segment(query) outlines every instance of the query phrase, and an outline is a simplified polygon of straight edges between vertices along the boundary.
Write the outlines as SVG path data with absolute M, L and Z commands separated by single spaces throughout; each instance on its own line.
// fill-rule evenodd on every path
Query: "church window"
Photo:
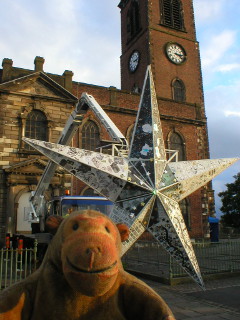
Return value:
M 169 27 L 176 29 L 183 30 L 184 28 L 183 13 L 181 0 L 161 0 L 161 23 L 166 26 Z
M 184 102 L 185 100 L 185 87 L 184 83 L 180 79 L 176 79 L 175 81 L 174 79 L 172 86 L 173 96 L 173 100 L 180 102 Z
M 25 131 L 25 137 L 31 138 L 32 139 L 36 139 L 46 141 L 48 140 L 48 130 L 47 119 L 45 115 L 42 111 L 36 110 L 32 110 L 28 115 L 26 120 Z M 29 150 L 33 150 L 34 149 L 27 144 L 25 144 L 25 149 Z
M 172 131 L 169 137 L 168 144 L 168 148 L 169 150 L 178 151 L 178 161 L 182 161 L 186 160 L 185 151 L 185 144 L 182 137 L 177 133 Z M 175 159 L 174 157 L 172 161 L 176 161 L 176 157 Z
M 85 149 L 95 151 L 100 151 L 96 149 L 100 147 L 100 134 L 98 126 L 92 121 L 88 121 L 83 125 L 82 132 L 82 148 Z
M 129 39 L 132 39 L 140 30 L 140 22 L 139 5 L 139 1 L 137 0 L 133 0 L 127 15 L 127 30 L 129 37 Z

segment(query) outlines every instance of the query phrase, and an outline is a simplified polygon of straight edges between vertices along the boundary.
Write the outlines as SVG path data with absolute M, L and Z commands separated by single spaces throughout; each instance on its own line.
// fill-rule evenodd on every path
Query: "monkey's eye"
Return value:
M 72 227 L 72 228 L 75 232 L 79 227 L 78 223 L 74 223 Z
M 105 230 L 109 233 L 110 233 L 110 229 L 106 226 L 105 225 Z

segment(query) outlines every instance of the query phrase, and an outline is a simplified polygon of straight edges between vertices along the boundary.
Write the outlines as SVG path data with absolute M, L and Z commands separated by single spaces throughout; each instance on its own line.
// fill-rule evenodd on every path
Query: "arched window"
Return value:
M 175 29 L 184 30 L 184 24 L 182 6 L 181 0 L 161 0 L 161 23 L 164 25 Z
M 190 229 L 190 216 L 189 211 L 190 213 L 189 206 L 189 202 L 187 198 L 186 198 L 179 202 L 179 205 L 184 219 L 184 221 L 186 225 L 187 229 Z
M 139 5 L 139 1 L 137 0 L 133 0 L 133 1 L 127 15 L 127 30 L 129 37 L 127 38 L 131 39 L 132 38 L 139 32 L 140 28 L 140 22 Z
M 173 96 L 173 100 L 180 102 L 184 102 L 185 100 L 185 86 L 182 80 L 178 79 L 177 79 L 173 81 L 172 88 Z
M 92 121 L 88 121 L 83 125 L 82 132 L 82 148 L 85 149 L 94 151 L 98 151 L 96 149 L 100 147 L 100 135 L 98 126 Z
M 168 149 L 173 150 L 179 151 L 178 152 L 178 161 L 182 161 L 186 160 L 185 151 L 185 147 L 184 142 L 182 138 L 178 133 L 174 132 L 173 131 L 170 135 L 168 143 Z M 173 157 L 173 161 L 176 161 L 175 157 L 174 159 Z
M 48 140 L 48 132 L 47 119 L 45 115 L 42 111 L 36 110 L 32 110 L 28 115 L 26 119 L 25 132 L 25 137 L 46 141 Z M 33 150 L 34 149 L 27 144 L 25 144 L 25 149 L 29 150 Z

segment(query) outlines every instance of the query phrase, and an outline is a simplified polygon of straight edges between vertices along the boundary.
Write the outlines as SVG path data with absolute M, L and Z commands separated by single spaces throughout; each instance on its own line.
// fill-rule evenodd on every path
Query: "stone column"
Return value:
M 72 71 L 66 70 L 65 70 L 63 74 L 64 78 L 64 85 L 65 89 L 71 92 L 72 92 L 72 79 L 73 75 L 74 75 Z
M 2 62 L 3 71 L 2 72 L 2 82 L 6 82 L 10 80 L 11 78 L 12 67 L 13 63 L 12 59 L 4 58 Z
M 34 61 L 35 67 L 35 71 L 37 72 L 42 71 L 43 73 L 43 65 L 45 61 L 46 60 L 42 57 L 38 56 L 36 56 Z
M 110 105 L 115 106 L 117 106 L 117 88 L 113 86 L 111 86 L 109 87 L 110 97 Z

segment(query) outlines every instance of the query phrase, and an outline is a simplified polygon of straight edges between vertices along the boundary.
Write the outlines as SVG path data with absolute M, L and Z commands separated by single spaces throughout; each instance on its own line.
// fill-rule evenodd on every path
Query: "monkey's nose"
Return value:
M 100 247 L 94 247 L 92 248 L 88 248 L 86 249 L 86 253 L 88 257 L 88 269 L 89 271 L 93 269 L 94 262 L 96 258 L 96 256 L 100 254 L 101 252 L 101 251 Z
M 91 248 L 87 248 L 85 252 L 86 252 L 87 255 L 93 254 L 91 253 L 98 254 L 102 252 L 100 251 L 102 251 L 100 247 L 89 247 Z

